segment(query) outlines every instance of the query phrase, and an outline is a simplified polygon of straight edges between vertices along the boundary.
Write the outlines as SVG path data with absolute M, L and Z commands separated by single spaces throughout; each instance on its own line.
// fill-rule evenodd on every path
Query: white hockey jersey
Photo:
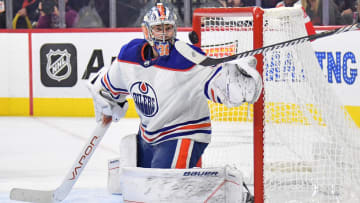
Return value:
M 116 60 L 101 80 L 102 85 L 109 91 L 114 98 L 124 94 L 129 95 L 133 98 L 141 123 L 139 129 L 142 138 L 148 143 L 155 144 L 171 139 L 186 138 L 190 138 L 197 141 L 206 143 L 210 142 L 211 128 L 210 116 L 207 99 L 210 99 L 208 93 L 212 91 L 208 89 L 209 83 L 214 76 L 218 73 L 221 68 L 207 67 L 197 65 L 186 59 L 172 46 L 169 56 L 148 60 L 149 57 L 144 56 L 144 50 L 148 45 L 146 40 L 142 39 L 136 39 L 123 46 Z M 193 46 L 194 49 L 202 53 L 200 49 Z

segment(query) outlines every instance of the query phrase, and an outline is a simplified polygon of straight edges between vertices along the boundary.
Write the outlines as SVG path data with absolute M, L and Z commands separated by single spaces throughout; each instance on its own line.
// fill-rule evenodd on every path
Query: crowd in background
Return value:
M 62 0 L 65 4 L 65 22 L 64 26 L 60 26 L 60 14 L 58 6 L 58 0 L 11 0 L 13 1 L 0 0 L 0 28 L 9 28 L 6 12 L 6 2 L 12 2 L 12 12 L 11 27 L 15 29 L 22 28 L 70 28 L 74 27 L 81 28 L 112 27 L 139 27 L 146 10 L 155 4 L 156 0 L 115 0 L 111 6 L 111 0 Z M 237 7 L 260 6 L 255 2 L 260 2 L 262 8 L 275 8 L 282 4 L 282 6 L 294 6 L 294 4 L 298 4 L 302 6 L 314 25 L 324 25 L 323 20 L 323 5 L 324 0 L 263 0 L 259 1 L 253 0 L 188 0 L 191 1 L 189 9 L 191 9 L 190 14 L 195 8 L 206 7 Z M 338 25 L 351 24 L 359 21 L 360 0 L 326 0 L 328 9 L 328 25 Z M 184 0 L 169 0 L 163 1 L 173 8 L 179 17 L 178 27 L 186 26 L 184 22 Z M 110 9 L 116 9 L 115 19 L 116 25 L 110 25 Z M 115 4 L 115 8 L 111 7 Z

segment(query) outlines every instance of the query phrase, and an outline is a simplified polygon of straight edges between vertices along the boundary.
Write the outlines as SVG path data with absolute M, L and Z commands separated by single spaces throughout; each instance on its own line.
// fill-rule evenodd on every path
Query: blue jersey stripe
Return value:
M 127 89 L 117 88 L 112 84 L 108 75 L 108 73 L 106 73 L 106 75 L 107 81 L 108 81 L 110 86 L 112 90 L 116 90 L 113 92 L 126 92 L 127 93 L 128 92 Z
M 196 120 L 189 121 L 182 123 L 177 124 L 170 126 L 165 127 L 155 131 L 146 131 L 145 129 L 145 133 L 149 135 L 152 135 L 160 133 L 166 131 L 176 128 L 180 126 L 186 126 L 184 125 L 194 124 L 209 120 L 210 122 L 210 117 L 206 117 Z M 143 127 L 146 128 L 146 125 L 142 124 Z
M 154 144 L 158 143 L 162 141 L 176 137 L 179 137 L 186 136 L 199 133 L 204 134 L 211 134 L 211 130 L 193 130 L 195 131 L 190 131 L 184 132 L 174 133 L 163 137 L 159 139 L 152 143 Z
M 210 100 L 211 100 L 210 96 L 208 94 L 209 85 L 212 80 L 219 72 L 222 68 L 222 66 L 220 66 L 210 78 L 205 84 L 204 93 L 206 97 Z

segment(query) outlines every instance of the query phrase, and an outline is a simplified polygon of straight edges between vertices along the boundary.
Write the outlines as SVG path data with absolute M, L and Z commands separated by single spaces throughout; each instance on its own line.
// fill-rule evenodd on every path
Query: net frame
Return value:
M 287 162 L 282 163 L 266 164 L 264 162 L 264 130 L 266 129 L 265 122 L 265 115 L 266 111 L 265 104 L 265 95 L 263 91 L 258 101 L 254 104 L 253 113 L 253 124 L 254 164 L 254 186 L 255 202 L 264 202 L 265 200 L 264 193 L 265 195 L 264 186 L 264 169 L 272 171 L 281 170 L 278 166 L 281 165 L 287 165 Z M 253 20 L 252 25 L 253 34 L 252 39 L 252 49 L 262 48 L 260 47 L 270 45 L 263 42 L 264 37 L 263 33 L 265 32 L 264 27 L 264 10 L 257 7 L 252 7 L 248 8 L 203 8 L 195 9 L 193 17 L 193 30 L 198 34 L 199 41 L 196 46 L 201 46 L 202 36 L 201 34 L 204 28 L 202 28 L 202 17 L 213 17 L 217 18 L 228 17 L 245 16 L 243 15 L 251 16 Z M 306 173 L 307 171 L 312 170 L 312 166 L 308 163 L 299 161 L 295 167 L 292 165 L 288 167 L 293 167 L 293 170 L 298 170 Z M 263 68 L 265 59 L 263 54 L 259 54 L 255 56 L 258 60 L 257 69 L 260 73 L 264 72 Z M 315 145 L 315 150 L 325 150 L 323 145 L 317 149 Z M 328 191 L 334 190 L 333 188 L 329 188 Z M 222 30 L 221 26 L 218 30 Z M 315 120 L 319 120 L 319 118 L 315 118 Z M 310 111 L 317 111 L 315 109 Z M 267 23 L 266 19 L 265 23 Z
M 245 14 L 253 16 L 253 49 L 261 48 L 263 45 L 262 36 L 263 30 L 263 17 L 264 11 L 258 7 L 252 8 L 253 7 L 245 8 L 199 8 L 194 10 L 193 17 L 193 30 L 197 35 L 199 40 L 198 43 L 194 44 L 196 46 L 201 47 L 201 38 L 202 40 L 201 31 L 201 17 L 217 17 L 232 16 L 230 17 L 242 16 Z M 264 115 L 264 92 L 262 92 L 258 100 L 254 105 L 253 116 L 253 125 L 254 159 L 254 190 L 255 202 L 259 203 L 264 202 L 264 189 L 263 184 L 264 180 L 263 175 L 263 165 L 264 167 L 263 156 L 262 158 L 264 152 L 263 147 L 263 133 L 264 125 L 263 121 Z M 255 55 L 258 62 L 256 69 L 259 73 L 263 73 L 263 55 L 261 54 Z

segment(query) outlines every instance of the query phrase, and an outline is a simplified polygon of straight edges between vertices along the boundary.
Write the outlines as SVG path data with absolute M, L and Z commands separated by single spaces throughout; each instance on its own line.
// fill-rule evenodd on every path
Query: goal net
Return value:
M 220 104 L 209 103 L 211 110 L 213 125 L 213 137 L 212 142 L 204 153 L 203 162 L 204 167 L 228 165 L 234 165 L 243 171 L 247 183 L 254 184 L 255 202 L 360 202 L 360 131 L 346 111 L 322 72 L 310 42 L 306 42 L 257 55 L 258 62 L 257 69 L 263 76 L 264 91 L 257 103 L 253 105 L 245 104 L 239 107 L 229 109 Z M 306 36 L 302 10 L 298 8 L 281 8 L 271 9 L 249 8 L 201 8 L 195 10 L 193 18 L 193 28 L 200 38 L 198 45 L 211 57 L 223 57 L 284 41 Z

